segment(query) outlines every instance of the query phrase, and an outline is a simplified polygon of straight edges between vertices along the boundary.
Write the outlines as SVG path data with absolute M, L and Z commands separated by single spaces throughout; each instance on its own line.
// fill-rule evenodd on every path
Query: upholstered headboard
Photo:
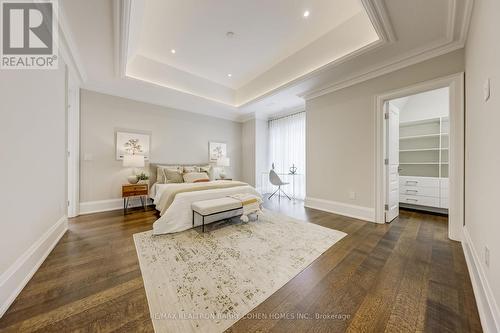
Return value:
M 157 168 L 158 166 L 162 166 L 166 167 L 170 166 L 174 167 L 175 166 L 205 166 L 209 164 L 213 166 L 215 164 L 208 162 L 204 162 L 206 163 L 185 163 L 181 164 L 163 163 L 149 163 L 149 170 L 147 171 L 149 175 L 149 182 L 150 186 L 155 183 L 156 183 L 157 179 L 156 180 L 157 174 Z

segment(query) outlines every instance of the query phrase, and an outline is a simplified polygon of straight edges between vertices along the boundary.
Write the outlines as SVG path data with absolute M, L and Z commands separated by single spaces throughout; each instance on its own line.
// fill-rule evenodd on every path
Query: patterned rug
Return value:
M 151 231 L 135 234 L 134 239 L 144 282 L 153 324 L 156 332 L 222 332 L 280 288 L 305 268 L 331 246 L 344 237 L 345 233 L 295 219 L 266 210 L 259 220 L 241 224 L 237 219 L 230 223 L 220 224 L 215 227 L 209 226 L 204 234 L 197 228 L 174 234 L 152 236 Z

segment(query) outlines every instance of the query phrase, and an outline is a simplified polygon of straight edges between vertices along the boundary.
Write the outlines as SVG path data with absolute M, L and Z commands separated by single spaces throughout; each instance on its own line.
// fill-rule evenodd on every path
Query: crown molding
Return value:
M 395 71 L 433 58 L 462 48 L 465 46 L 469 26 L 472 12 L 473 0 L 465 0 L 465 10 L 459 26 L 459 36 L 457 40 L 454 40 L 454 33 L 456 29 L 456 20 L 457 0 L 450 0 L 449 3 L 447 34 L 444 38 L 433 45 L 416 49 L 411 52 L 368 69 L 360 73 L 358 73 L 342 81 L 308 91 L 299 95 L 307 101 L 336 91 Z
M 464 12 L 462 20 L 462 25 L 460 26 L 460 30 L 459 41 L 465 46 L 467 40 L 470 24 L 472 17 L 472 13 L 474 4 L 474 0 L 465 0 L 464 8 Z
M 279 112 L 275 113 L 272 114 L 267 117 L 268 120 L 272 120 L 284 117 L 301 112 L 306 112 L 305 105 L 301 105 L 296 107 L 286 109 Z
M 386 7 L 383 1 L 380 0 L 376 1 L 365 0 L 361 0 L 366 12 L 380 39 L 384 40 L 388 43 L 392 43 L 396 41 L 397 37 L 393 28 L 393 26 L 387 13 Z
M 432 48 L 426 51 L 423 51 L 419 49 L 415 50 L 411 55 L 404 56 L 384 63 L 381 65 L 373 67 L 365 71 L 352 76 L 345 80 L 317 89 L 309 91 L 299 95 L 307 101 L 357 84 L 361 83 L 404 68 L 430 59 L 465 47 L 461 42 L 453 42 L 444 45 Z
M 250 112 L 242 115 L 235 120 L 242 123 L 252 120 L 271 120 L 283 117 L 294 114 L 300 112 L 305 112 L 305 105 L 300 105 L 298 106 L 289 108 L 270 114 L 264 114 L 257 112 Z
M 113 25 L 114 40 L 115 72 L 118 77 L 123 78 L 126 76 L 126 69 L 128 58 L 128 46 L 130 27 L 130 22 L 131 0 L 113 0 L 113 16 L 114 20 Z

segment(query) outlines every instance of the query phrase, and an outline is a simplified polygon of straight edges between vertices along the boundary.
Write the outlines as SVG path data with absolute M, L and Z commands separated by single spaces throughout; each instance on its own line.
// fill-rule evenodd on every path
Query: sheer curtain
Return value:
M 295 114 L 274 120 L 269 120 L 269 164 L 274 163 L 276 172 L 279 173 L 283 181 L 291 183 L 283 188 L 286 193 L 291 196 L 294 188 L 296 199 L 305 199 L 305 112 L 301 112 Z M 289 175 L 289 170 L 294 164 L 297 169 L 295 177 Z

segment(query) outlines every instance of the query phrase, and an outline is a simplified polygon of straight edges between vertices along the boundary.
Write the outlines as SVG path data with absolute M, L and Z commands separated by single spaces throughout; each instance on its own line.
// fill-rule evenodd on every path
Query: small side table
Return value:
M 145 212 L 147 208 L 147 201 L 149 192 L 148 189 L 148 184 L 127 184 L 122 186 L 122 197 L 124 201 L 124 212 L 127 213 L 128 206 L 130 197 L 140 197 L 141 202 Z

